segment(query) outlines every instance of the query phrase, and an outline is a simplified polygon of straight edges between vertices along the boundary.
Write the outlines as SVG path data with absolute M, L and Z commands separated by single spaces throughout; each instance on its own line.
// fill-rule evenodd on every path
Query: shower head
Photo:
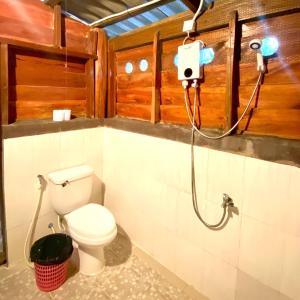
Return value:
M 262 45 L 262 41 L 259 39 L 254 39 L 250 41 L 249 46 L 252 50 L 258 50 L 260 49 Z
M 250 49 L 251 49 L 257 52 L 257 71 L 263 72 L 264 74 L 265 70 L 265 65 L 263 60 L 263 56 L 261 52 L 262 41 L 259 39 L 254 39 L 250 41 L 249 45 Z

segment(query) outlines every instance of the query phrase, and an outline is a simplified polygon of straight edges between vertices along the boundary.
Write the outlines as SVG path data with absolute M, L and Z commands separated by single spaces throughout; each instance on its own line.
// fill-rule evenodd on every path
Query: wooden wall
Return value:
M 121 116 L 129 116 L 143 119 L 150 120 L 151 115 L 152 79 L 152 45 L 142 47 L 119 52 L 116 53 L 117 77 L 117 96 L 116 113 Z M 149 66 L 147 71 L 143 72 L 139 69 L 139 64 L 141 59 L 147 59 Z M 133 71 L 130 75 L 125 72 L 125 66 L 127 62 L 131 62 L 133 66 Z
M 52 118 L 52 109 L 71 109 L 74 117 L 95 117 L 95 106 L 94 91 L 95 87 L 94 68 L 94 62 L 97 58 L 97 32 L 93 31 L 87 26 L 63 17 L 58 6 L 54 9 L 37 0 L 0 0 L 0 39 L 1 49 L 0 53 L 1 59 L 0 87 L 1 95 L 1 111 L 2 123 L 10 123 L 21 120 Z M 98 54 L 101 55 L 101 50 Z
M 9 64 L 10 68 L 9 77 L 9 123 L 19 120 L 34 119 L 42 119 L 51 118 L 53 109 L 72 109 L 72 116 L 86 116 L 87 93 L 86 88 L 87 81 L 85 72 L 86 60 L 77 58 L 68 58 L 67 64 L 64 56 L 55 56 L 49 57 L 49 55 L 41 53 L 35 53 L 18 49 L 12 49 L 9 53 Z
M 240 68 L 239 100 L 240 106 L 238 109 L 239 115 L 244 107 L 254 86 L 256 79 L 255 72 L 251 71 L 255 68 L 254 62 L 256 58 L 254 52 L 249 49 L 248 45 L 250 40 L 256 37 L 260 38 L 271 35 L 278 38 L 280 45 L 277 55 L 267 61 L 267 72 L 260 90 L 258 99 L 253 103 L 252 109 L 248 115 L 241 123 L 240 129 L 255 133 L 280 136 L 300 139 L 300 37 L 300 13 L 295 13 L 287 15 L 275 17 L 265 20 L 252 22 L 242 25 L 241 55 Z
M 54 24 L 53 9 L 47 6 L 42 2 L 38 0 L 0 0 L 0 37 L 4 37 L 12 39 L 46 45 L 53 45 L 53 36 Z M 66 35 L 63 45 L 72 50 L 85 52 L 87 51 L 88 41 L 89 27 L 67 18 L 63 20 Z
M 258 76 L 256 69 L 256 54 L 250 50 L 248 44 L 251 39 L 269 36 L 274 36 L 278 38 L 280 45 L 278 53 L 273 57 L 267 60 L 267 70 L 258 97 L 252 104 L 251 108 L 239 127 L 239 132 L 243 132 L 261 135 L 269 135 L 300 140 L 300 12 L 294 9 L 295 3 L 289 3 L 292 7 L 284 7 L 285 3 L 279 3 L 277 8 L 274 2 L 266 18 L 258 19 L 250 14 L 247 20 L 237 22 L 237 53 L 235 79 L 233 84 L 238 91 L 237 101 L 232 103 L 236 118 L 241 114 L 251 94 Z M 153 54 L 153 44 L 149 42 L 150 38 L 147 34 L 155 32 L 155 28 L 164 34 L 161 43 L 161 78 L 159 86 L 160 96 L 160 122 L 174 124 L 188 124 L 187 114 L 184 108 L 184 98 L 181 84 L 177 79 L 177 69 L 173 62 L 178 47 L 182 42 L 183 38 L 181 34 L 172 32 L 177 26 L 170 28 L 168 39 L 167 24 L 162 24 L 161 28 L 157 27 L 148 29 L 117 38 L 110 41 L 111 56 L 114 57 L 116 66 L 111 66 L 111 71 L 116 73 L 109 79 L 115 84 L 110 84 L 109 113 L 125 117 L 146 120 L 151 120 L 151 104 L 153 100 L 151 89 L 154 83 L 152 70 Z M 228 93 L 228 41 L 230 40 L 229 19 L 230 6 L 223 13 L 223 21 L 225 25 L 220 28 L 210 28 L 203 32 L 197 37 L 202 39 L 208 47 L 212 47 L 215 52 L 215 60 L 210 64 L 204 67 L 204 78 L 201 84 L 200 101 L 199 107 L 201 123 L 203 128 L 223 129 L 227 127 L 226 120 L 226 93 Z M 147 58 L 150 64 L 148 72 L 141 72 L 138 68 L 138 64 L 141 58 Z M 134 64 L 134 70 L 132 74 L 125 74 L 125 65 L 128 60 Z M 274 13 L 274 9 L 282 9 L 279 13 Z M 206 20 L 204 14 L 202 22 L 204 27 Z M 138 43 L 139 35 L 146 45 L 142 42 Z M 132 49 L 129 40 L 133 43 Z

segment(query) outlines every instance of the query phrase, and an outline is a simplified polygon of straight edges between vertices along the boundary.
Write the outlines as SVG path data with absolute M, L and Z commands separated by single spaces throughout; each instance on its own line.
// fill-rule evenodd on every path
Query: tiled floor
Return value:
M 17 299 L 23 300 L 28 299 L 40 300 L 41 299 L 75 299 L 89 299 L 94 300 L 99 299 L 124 300 L 128 299 L 147 300 L 177 300 L 202 299 L 185 292 L 184 286 L 179 287 L 168 280 L 159 272 L 152 267 L 146 259 L 133 253 L 131 244 L 127 237 L 119 234 L 116 239 L 110 246 L 105 249 L 106 265 L 105 269 L 96 277 L 89 277 L 79 274 L 75 268 L 71 268 L 69 277 L 62 287 L 57 290 L 50 293 L 45 293 L 40 291 L 36 288 L 33 270 L 29 268 L 22 269 L 3 277 L 0 272 L 0 300 Z

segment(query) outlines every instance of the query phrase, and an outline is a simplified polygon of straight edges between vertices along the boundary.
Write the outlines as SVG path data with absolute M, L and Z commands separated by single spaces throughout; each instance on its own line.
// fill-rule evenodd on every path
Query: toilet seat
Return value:
M 103 206 L 98 204 L 93 203 L 89 203 L 71 212 L 65 216 L 69 229 L 70 234 L 73 239 L 79 243 L 87 245 L 94 246 L 106 244 L 113 240 L 117 233 L 117 229 L 116 224 L 114 217 L 110 211 Z

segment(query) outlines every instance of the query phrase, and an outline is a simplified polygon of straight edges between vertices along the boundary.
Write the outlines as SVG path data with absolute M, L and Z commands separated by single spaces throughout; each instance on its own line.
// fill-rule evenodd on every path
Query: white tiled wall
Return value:
M 229 300 L 233 299 L 244 300 L 275 300 L 300 299 L 300 181 L 300 168 L 268 162 L 260 160 L 204 148 L 196 147 L 195 155 L 199 206 L 203 216 L 209 222 L 216 223 L 222 212 L 221 205 L 223 193 L 227 193 L 233 199 L 237 209 L 225 227 L 219 231 L 212 231 L 203 226 L 197 219 L 192 208 L 190 181 L 190 146 L 176 142 L 113 129 L 105 128 L 103 149 L 103 180 L 106 186 L 105 203 L 114 213 L 118 222 L 127 232 L 134 242 L 157 260 L 212 300 Z
M 39 194 L 37 187 L 37 174 L 47 175 L 49 172 L 63 168 L 70 167 L 82 164 L 88 164 L 95 169 L 95 188 L 93 192 L 93 201 L 102 201 L 101 197 L 103 188 L 101 180 L 102 176 L 102 154 L 103 128 L 88 129 L 71 131 L 16 138 L 12 138 L 4 140 L 4 184 L 8 253 L 8 263 L 12 265 L 23 258 L 23 248 L 27 231 L 35 209 L 38 200 Z M 56 226 L 56 213 L 52 210 L 46 189 L 43 198 L 34 239 L 49 233 L 48 223 L 53 222 Z
M 300 195 L 300 168 L 293 167 L 199 147 L 195 148 L 196 177 L 199 207 L 204 218 L 209 222 L 214 223 L 218 221 L 221 215 L 222 194 L 226 193 L 231 196 L 237 208 L 224 228 L 218 231 L 212 231 L 203 226 L 193 212 L 190 181 L 190 145 L 109 128 L 97 128 L 4 140 L 4 180 L 8 243 L 8 259 L 11 264 L 22 258 L 22 254 L 25 236 L 38 197 L 35 182 L 37 174 L 45 175 L 50 171 L 84 163 L 90 164 L 96 172 L 93 201 L 101 201 L 101 195 L 105 190 L 105 204 L 114 214 L 118 222 L 129 235 L 132 241 L 147 252 L 158 261 L 212 300 L 283 300 L 300 299 Z M 49 233 L 47 226 L 50 221 L 55 222 L 55 214 L 52 210 L 46 192 L 37 227 L 36 237 Z

